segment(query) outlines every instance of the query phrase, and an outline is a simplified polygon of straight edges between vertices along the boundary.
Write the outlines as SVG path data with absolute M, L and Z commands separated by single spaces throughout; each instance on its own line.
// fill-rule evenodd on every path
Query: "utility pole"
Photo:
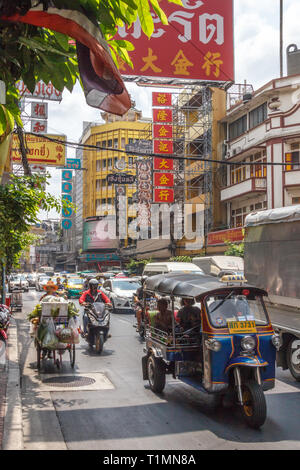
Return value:
M 280 0 L 280 77 L 283 77 L 283 0 Z

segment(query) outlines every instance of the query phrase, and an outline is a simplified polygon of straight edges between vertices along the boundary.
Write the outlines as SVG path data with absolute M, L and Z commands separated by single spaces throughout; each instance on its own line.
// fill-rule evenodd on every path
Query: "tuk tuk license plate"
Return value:
M 240 333 L 257 333 L 255 321 L 229 321 L 228 324 L 229 331 L 231 334 Z

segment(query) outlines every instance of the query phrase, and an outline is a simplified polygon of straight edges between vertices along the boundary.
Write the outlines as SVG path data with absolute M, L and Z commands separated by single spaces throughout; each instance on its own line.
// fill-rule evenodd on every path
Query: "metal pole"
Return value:
M 174 308 L 174 298 L 172 295 L 171 301 L 172 299 L 172 304 L 171 308 L 172 312 L 172 327 L 173 343 L 173 347 L 177 346 L 176 345 L 175 332 L 175 325 Z
M 283 77 L 283 0 L 280 0 L 280 77 Z

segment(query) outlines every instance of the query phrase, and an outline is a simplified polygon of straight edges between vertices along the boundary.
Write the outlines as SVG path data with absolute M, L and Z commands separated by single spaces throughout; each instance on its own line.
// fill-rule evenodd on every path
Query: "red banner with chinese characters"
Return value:
M 172 106 L 172 95 L 171 93 L 159 92 L 153 92 L 152 95 L 152 105 L 153 107 L 168 106 Z
M 173 161 L 172 159 L 168 159 L 155 157 L 154 160 L 154 170 L 173 170 Z
M 157 140 L 155 140 L 154 143 L 154 153 L 159 154 L 173 154 L 173 141 Z
M 234 229 L 225 230 L 214 232 L 212 232 L 208 233 L 207 238 L 207 244 L 210 245 L 224 245 L 226 241 L 231 242 L 242 242 L 244 238 L 244 232 L 243 228 L 232 228 Z
M 165 124 L 154 124 L 153 127 L 153 136 L 154 138 L 163 139 L 172 139 L 173 137 L 173 128 L 171 125 Z
M 174 202 L 174 190 L 172 189 L 167 188 L 161 189 L 156 188 L 154 191 L 154 202 L 159 203 L 170 203 Z
M 182 5 L 178 5 L 162 0 L 160 4 L 168 19 L 168 25 L 163 25 L 153 11 L 154 31 L 150 39 L 143 33 L 138 20 L 129 29 L 125 26 L 118 28 L 118 32 L 114 39 L 124 39 L 130 41 L 136 49 L 129 54 L 133 64 L 133 69 L 119 58 L 120 73 L 125 76 L 150 77 L 159 82 L 159 78 L 188 79 L 223 82 L 234 81 L 234 53 L 233 30 L 233 0 L 182 0 Z
M 168 109 L 153 109 L 153 122 L 156 123 L 160 122 L 161 123 L 168 123 L 173 122 L 173 114 L 172 109 L 166 108 Z
M 156 186 L 160 186 L 173 187 L 174 185 L 174 174 L 170 173 L 165 173 L 158 172 L 154 173 L 154 185 Z

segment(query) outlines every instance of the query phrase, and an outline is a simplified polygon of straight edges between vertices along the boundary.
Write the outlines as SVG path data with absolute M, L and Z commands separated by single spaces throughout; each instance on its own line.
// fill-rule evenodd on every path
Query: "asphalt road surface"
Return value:
M 36 355 L 32 339 L 29 334 L 29 324 L 25 315 L 32 310 L 41 294 L 32 289 L 28 294 L 23 294 L 24 306 L 23 311 L 15 314 L 18 326 L 19 349 L 22 383 L 24 449 L 121 450 L 137 449 L 144 450 L 214 450 L 247 449 L 251 450 L 300 449 L 300 384 L 295 381 L 289 372 L 277 369 L 276 389 L 266 392 L 268 416 L 264 426 L 259 431 L 248 428 L 241 418 L 238 409 L 219 409 L 213 413 L 209 397 L 169 377 L 163 394 L 157 395 L 150 390 L 147 382 L 142 380 L 141 361 L 144 344 L 133 328 L 134 315 L 111 314 L 111 337 L 106 343 L 101 357 L 91 352 L 83 339 L 76 347 L 76 364 L 73 372 L 66 353 L 61 370 L 57 368 L 52 361 L 47 360 L 39 373 L 36 368 Z

